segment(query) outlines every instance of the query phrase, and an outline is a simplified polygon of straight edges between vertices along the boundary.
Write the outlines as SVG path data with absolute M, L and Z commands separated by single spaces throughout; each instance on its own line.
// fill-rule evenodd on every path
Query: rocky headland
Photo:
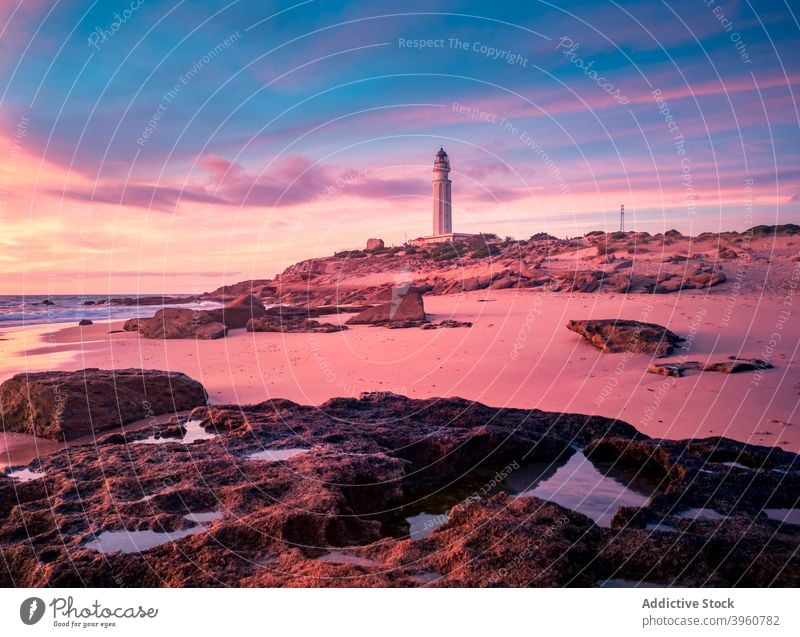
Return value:
M 797 261 L 800 225 L 786 224 L 781 226 L 758 226 L 744 232 L 706 233 L 691 237 L 674 230 L 652 235 L 646 232 L 591 232 L 581 238 L 561 239 L 547 235 L 535 235 L 528 240 L 500 239 L 494 235 L 481 235 L 465 241 L 427 246 L 372 247 L 366 250 L 345 250 L 328 257 L 310 259 L 291 266 L 274 278 L 244 281 L 203 294 L 200 299 L 226 302 L 249 292 L 267 304 L 343 306 L 389 300 L 393 288 L 410 285 L 421 294 L 440 295 L 487 289 L 530 288 L 549 293 L 596 293 L 669 294 L 687 290 L 712 290 L 747 267 L 766 290 L 777 283 L 776 270 Z

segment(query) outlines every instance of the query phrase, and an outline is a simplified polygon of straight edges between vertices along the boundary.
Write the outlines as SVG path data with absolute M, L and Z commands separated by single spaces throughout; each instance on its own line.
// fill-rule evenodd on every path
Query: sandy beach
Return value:
M 388 391 L 418 398 L 458 396 L 490 405 L 607 416 L 628 422 L 649 436 L 676 439 L 724 436 L 746 442 L 800 451 L 796 420 L 800 390 L 800 322 L 780 318 L 787 300 L 781 295 L 733 297 L 724 287 L 714 291 L 668 295 L 578 294 L 550 294 L 533 290 L 485 290 L 454 295 L 424 297 L 431 320 L 453 319 L 474 322 L 471 328 L 428 330 L 355 326 L 344 332 L 328 334 L 260 333 L 232 330 L 227 338 L 213 341 L 143 339 L 136 333 L 121 331 L 122 322 L 101 323 L 86 327 L 58 325 L 8 329 L 4 335 L 0 381 L 25 370 L 139 367 L 183 372 L 205 384 L 211 404 L 251 404 L 274 398 L 286 398 L 305 405 L 318 405 L 336 396 L 357 396 L 366 391 Z M 683 348 L 658 362 L 697 360 L 706 363 L 737 356 L 767 359 L 775 369 L 732 375 L 694 371 L 679 379 L 646 373 L 649 355 L 601 353 L 564 327 L 569 319 L 624 318 L 659 323 L 688 339 Z M 326 322 L 343 322 L 349 315 L 325 317 Z
M 398 599 L 358 605 L 349 617 L 300 596 L 269 611 L 268 628 L 298 631 L 299 619 L 350 634 L 363 624 L 404 636 L 426 618 L 425 628 L 461 635 L 527 629 L 620 636 L 689 625 L 698 632 L 753 626 L 786 629 L 799 614 L 787 591 L 800 587 L 800 224 L 799 24 L 789 3 L 671 2 L 660 8 L 642 3 L 460 3 L 398 12 L 393 3 L 58 2 L 1 2 L 5 68 L 0 139 L 0 590 L 10 588 L 7 623 L 35 631 L 115 628 L 126 634 L 248 629 L 268 611 L 232 589 L 312 588 L 340 588 L 358 602 L 358 588 L 452 588 L 461 598 L 496 597 L 496 588 L 565 588 L 530 619 L 480 602 L 461 614 L 443 612 L 438 598 L 415 595 L 414 614 L 398 618 Z M 192 589 L 178 601 L 147 593 L 157 587 Z M 574 589 L 637 588 L 616 597 Z M 227 602 L 201 603 L 206 588 L 219 589 Z

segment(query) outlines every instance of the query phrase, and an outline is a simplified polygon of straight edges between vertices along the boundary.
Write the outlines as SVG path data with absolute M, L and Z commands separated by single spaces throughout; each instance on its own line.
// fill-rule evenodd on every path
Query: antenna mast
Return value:
M 623 232 L 625 231 L 624 216 L 624 204 L 622 204 L 620 208 L 620 231 Z

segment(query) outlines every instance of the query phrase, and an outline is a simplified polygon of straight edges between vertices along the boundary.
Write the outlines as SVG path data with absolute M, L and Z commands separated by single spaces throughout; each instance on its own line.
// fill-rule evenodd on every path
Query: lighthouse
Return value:
M 453 232 L 452 217 L 452 194 L 451 187 L 452 183 L 449 177 L 451 169 L 448 154 L 441 147 L 435 155 L 433 169 L 432 193 L 433 215 L 433 231 L 431 235 L 417 238 L 410 242 L 414 245 L 422 246 L 433 244 L 461 241 L 477 235 Z
M 449 178 L 450 165 L 447 153 L 440 146 L 440 150 L 436 153 L 434 162 L 432 187 L 433 197 L 433 236 L 452 234 L 452 201 L 451 182 Z

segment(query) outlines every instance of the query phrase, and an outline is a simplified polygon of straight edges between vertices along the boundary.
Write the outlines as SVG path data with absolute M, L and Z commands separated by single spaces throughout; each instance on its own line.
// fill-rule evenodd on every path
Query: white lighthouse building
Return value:
M 449 159 L 446 152 L 440 146 L 440 150 L 436 153 L 433 170 L 433 235 L 443 235 L 452 233 L 452 197 L 451 182 L 449 178 L 450 168 Z
M 452 227 L 452 183 L 449 177 L 451 169 L 448 154 L 441 147 L 435 156 L 433 168 L 432 196 L 433 212 L 433 234 L 415 239 L 412 243 L 419 245 L 456 241 L 468 238 L 475 235 L 463 233 L 454 233 Z

